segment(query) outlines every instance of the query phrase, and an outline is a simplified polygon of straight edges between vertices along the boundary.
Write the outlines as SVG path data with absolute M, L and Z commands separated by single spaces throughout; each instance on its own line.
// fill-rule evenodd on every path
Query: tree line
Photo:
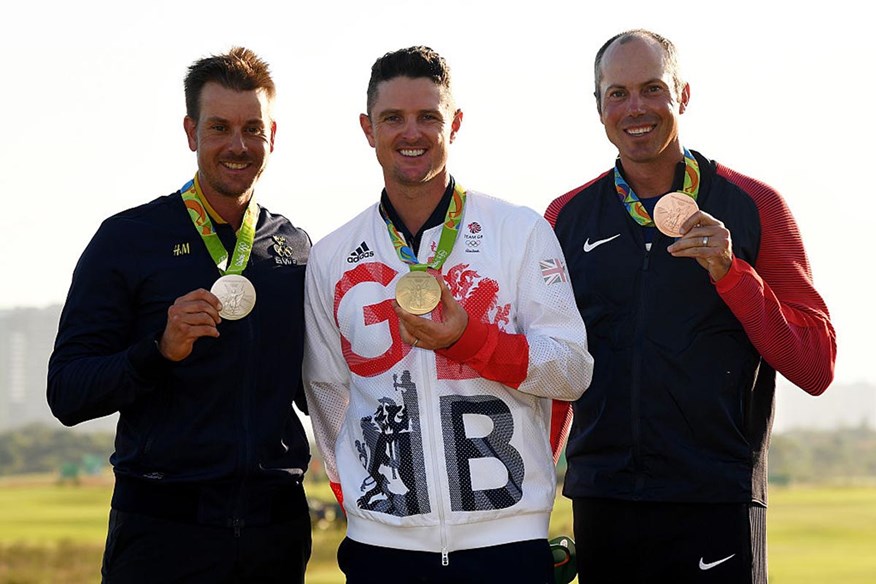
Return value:
M 773 435 L 769 455 L 769 481 L 774 484 L 809 484 L 876 479 L 876 430 L 862 427 L 831 430 L 795 430 Z M 109 457 L 113 450 L 114 435 L 110 432 L 85 432 L 38 423 L 0 433 L 0 476 L 42 473 L 77 474 L 91 473 L 107 466 Z M 562 460 L 559 469 L 561 475 L 565 466 Z M 315 471 L 322 465 L 314 464 L 310 467 Z M 319 455 L 314 448 L 314 456 Z

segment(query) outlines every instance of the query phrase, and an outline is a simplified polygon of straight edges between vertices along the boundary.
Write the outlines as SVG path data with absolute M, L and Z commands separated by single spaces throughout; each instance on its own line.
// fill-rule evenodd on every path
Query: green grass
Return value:
M 0 478 L 0 584 L 91 584 L 99 581 L 99 570 L 111 492 L 111 478 L 88 479 L 77 485 L 58 485 L 53 477 Z M 771 488 L 768 518 L 770 584 L 809 584 L 831 582 L 846 584 L 871 584 L 876 578 L 876 554 L 872 553 L 876 535 L 876 486 Z M 308 568 L 307 584 L 336 584 L 344 581 L 335 563 L 336 548 L 343 535 L 343 529 L 316 527 L 314 531 L 314 552 Z M 571 502 L 559 496 L 551 523 L 551 535 L 572 534 Z M 332 496 L 326 485 L 308 484 L 309 496 L 327 500 Z
M 793 488 L 772 488 L 770 492 L 770 505 L 767 517 L 768 525 L 768 552 L 771 584 L 820 584 L 830 581 L 845 584 L 876 582 L 876 556 L 873 552 L 876 544 L 876 487 L 797 487 Z

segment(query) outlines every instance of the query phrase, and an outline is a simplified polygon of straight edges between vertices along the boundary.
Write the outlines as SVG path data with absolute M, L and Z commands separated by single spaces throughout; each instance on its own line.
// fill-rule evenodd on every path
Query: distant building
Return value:
M 0 432 L 37 422 L 60 426 L 60 422 L 53 417 L 46 401 L 46 380 L 48 360 L 52 350 L 61 310 L 60 304 L 44 308 L 19 308 L 8 310 L 0 310 Z M 82 429 L 97 430 L 112 430 L 115 426 L 115 416 L 81 425 Z

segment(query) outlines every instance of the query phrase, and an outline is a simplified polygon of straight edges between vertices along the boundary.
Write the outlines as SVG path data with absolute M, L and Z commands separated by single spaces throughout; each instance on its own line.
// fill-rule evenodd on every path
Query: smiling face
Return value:
M 276 126 L 271 117 L 270 101 L 264 90 L 238 91 L 226 88 L 216 82 L 209 82 L 203 86 L 200 97 L 200 113 L 198 121 L 186 116 L 184 125 L 191 150 L 197 152 L 199 180 L 205 195 L 248 199 L 257 180 L 266 166 L 269 154 L 273 149 Z
M 361 114 L 360 123 L 370 145 L 374 148 L 383 172 L 387 190 L 391 191 L 395 187 L 407 188 L 439 182 L 442 191 L 448 180 L 446 167 L 449 145 L 453 141 L 462 121 L 462 111 L 454 111 L 451 99 L 435 82 L 428 78 L 396 77 L 378 84 L 377 96 L 369 115 Z
M 623 43 L 616 41 L 606 50 L 602 60 L 600 90 L 601 119 L 608 138 L 618 149 L 625 167 L 636 164 L 657 162 L 674 165 L 681 159 L 682 151 L 678 135 L 679 117 L 685 110 L 689 97 L 689 87 L 686 83 L 678 96 L 673 77 L 666 65 L 664 49 L 653 40 L 635 36 Z

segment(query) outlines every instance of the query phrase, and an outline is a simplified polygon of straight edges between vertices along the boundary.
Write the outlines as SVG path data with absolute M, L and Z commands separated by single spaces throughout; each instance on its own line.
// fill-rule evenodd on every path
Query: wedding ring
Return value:
M 709 236 L 704 236 L 702 240 L 702 246 L 707 247 L 708 245 L 709 240 Z
M 420 339 L 419 338 L 415 338 L 415 339 L 411 345 L 412 349 L 414 347 L 417 347 L 418 344 Z

